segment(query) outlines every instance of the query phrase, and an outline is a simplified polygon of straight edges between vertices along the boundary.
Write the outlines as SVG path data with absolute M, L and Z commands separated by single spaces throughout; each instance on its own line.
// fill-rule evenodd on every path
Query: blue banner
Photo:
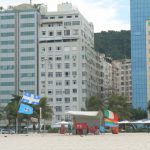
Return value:
M 33 114 L 33 108 L 31 106 L 24 104 L 20 104 L 20 106 L 18 112 L 19 113 L 30 115 Z
M 34 105 L 38 105 L 40 100 L 40 96 L 37 96 L 33 94 L 26 92 L 25 93 L 24 91 L 23 96 L 21 100 L 22 102 Z

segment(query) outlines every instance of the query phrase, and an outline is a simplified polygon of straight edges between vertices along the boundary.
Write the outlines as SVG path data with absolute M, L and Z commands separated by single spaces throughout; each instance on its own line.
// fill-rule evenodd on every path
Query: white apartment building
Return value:
M 38 57 L 37 59 L 38 51 L 38 23 L 39 13 L 29 5 L 27 4 L 22 4 L 9 10 L 5 10 L 0 12 L 0 106 L 5 105 L 9 102 L 12 97 L 11 94 L 19 94 L 19 90 L 26 90 L 31 92 L 35 94 L 37 94 L 38 90 L 38 84 L 37 80 L 38 76 L 37 77 L 38 65 Z
M 131 81 L 132 83 L 131 76 L 131 60 L 129 59 L 123 59 L 125 60 L 117 61 L 119 60 L 115 60 L 112 62 L 113 70 L 113 92 L 116 94 L 123 96 L 127 98 L 129 103 L 131 103 L 132 97 L 132 85 Z
M 55 12 L 48 12 L 42 16 L 41 14 L 39 37 L 39 86 L 39 91 L 40 95 L 48 97 L 49 104 L 52 108 L 54 113 L 53 120 L 56 121 L 63 119 L 70 119 L 65 114 L 66 111 L 71 110 L 80 110 L 85 109 L 85 103 L 87 99 L 91 96 L 100 94 L 101 88 L 101 74 L 100 76 L 101 64 L 105 56 L 97 53 L 94 49 L 94 35 L 93 24 L 88 22 L 77 9 L 74 9 L 70 3 L 63 3 L 58 5 L 58 10 Z
M 101 59 L 101 64 L 100 62 L 101 66 L 100 72 L 101 74 L 101 93 L 102 97 L 106 98 L 110 96 L 112 93 L 112 62 L 111 58 L 107 57 L 105 57 L 105 54 Z
M 47 12 L 45 5 L 39 6 L 39 11 L 33 8 L 33 6 L 28 4 L 22 4 L 10 10 L 0 12 L 0 86 L 0 102 L 5 104 L 10 100 L 13 93 L 19 94 L 19 90 L 29 91 L 34 94 L 39 94 L 41 97 L 46 96 L 50 107 L 52 108 L 54 114 L 53 121 L 56 122 L 65 119 L 70 119 L 69 116 L 65 115 L 65 112 L 69 110 L 84 110 L 86 101 L 89 97 L 97 95 L 106 97 L 111 93 L 112 81 L 112 67 L 109 58 L 106 58 L 105 55 L 97 53 L 94 49 L 94 31 L 93 24 L 88 22 L 77 9 L 74 9 L 70 3 L 63 3 L 58 5 L 58 8 L 56 12 Z

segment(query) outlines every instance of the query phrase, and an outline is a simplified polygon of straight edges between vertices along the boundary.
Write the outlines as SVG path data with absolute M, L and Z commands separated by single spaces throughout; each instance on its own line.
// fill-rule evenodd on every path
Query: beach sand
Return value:
M 0 134 L 0 150 L 150 150 L 150 133 L 121 133 L 116 135 L 114 134 L 109 133 L 101 135 L 86 135 L 82 136 L 78 135 L 70 135 L 50 134 L 38 134 L 34 133 L 36 134 L 9 135 L 4 135 Z

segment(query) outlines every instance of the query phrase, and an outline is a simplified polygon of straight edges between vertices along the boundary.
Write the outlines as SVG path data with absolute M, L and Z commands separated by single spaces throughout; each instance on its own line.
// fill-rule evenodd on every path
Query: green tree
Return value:
M 96 111 L 100 110 L 103 111 L 104 109 L 105 107 L 106 109 L 107 104 L 106 106 L 106 101 L 101 99 L 100 96 L 93 96 L 89 98 L 86 102 L 86 109 L 89 111 Z
M 95 33 L 94 36 L 94 42 L 96 51 L 101 52 L 99 53 L 104 53 L 105 55 L 114 59 L 118 59 L 131 58 L 131 44 L 130 35 L 130 31 L 127 31 L 124 30 L 120 31 L 103 31 L 99 33 Z
M 11 100 L 6 106 L 4 109 L 5 113 L 6 111 L 6 116 L 9 122 L 9 125 L 12 124 L 14 125 L 18 114 L 17 111 L 18 113 L 18 105 L 21 98 L 21 96 L 17 95 L 12 95 L 13 98 Z
M 53 112 L 51 108 L 47 103 L 47 98 L 46 97 L 42 97 L 40 100 L 40 101 L 39 105 L 35 106 L 33 106 L 34 110 L 34 112 L 32 116 L 38 118 L 39 118 L 40 114 L 40 107 L 42 110 L 42 118 L 46 120 L 50 120 L 52 117 Z
M 42 109 L 42 118 L 45 119 L 51 119 L 52 117 L 52 112 L 51 108 L 47 104 L 46 98 L 44 97 L 43 96 L 40 100 L 39 106 L 38 104 L 37 106 L 31 105 L 33 108 L 33 115 L 30 115 L 18 114 L 19 104 L 19 102 L 22 97 L 23 96 L 17 95 L 12 95 L 13 97 L 11 100 L 4 109 L 6 113 L 7 118 L 9 122 L 9 125 L 12 124 L 14 125 L 16 122 L 16 118 L 18 118 L 20 123 L 25 119 L 28 120 L 31 118 L 29 117 L 34 117 L 39 119 L 40 112 L 39 111 L 40 106 Z
M 127 98 L 120 96 L 116 95 L 112 95 L 109 99 L 108 97 L 108 109 L 117 114 L 118 114 L 120 120 L 129 119 L 130 119 L 131 115 L 131 107 L 127 102 Z
M 141 108 L 134 109 L 136 108 L 131 108 L 131 118 L 129 119 L 134 120 L 138 120 L 147 118 L 147 113 L 144 109 L 143 111 Z

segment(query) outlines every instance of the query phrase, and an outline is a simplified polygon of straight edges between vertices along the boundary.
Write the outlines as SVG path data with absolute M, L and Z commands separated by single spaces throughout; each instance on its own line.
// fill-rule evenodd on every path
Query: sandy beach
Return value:
M 106 133 L 108 134 L 98 135 L 88 135 L 84 136 L 74 135 L 70 135 L 50 134 L 36 134 L 8 135 L 0 135 L 0 150 L 150 150 L 150 134 L 148 133 L 121 133 L 117 135 Z

